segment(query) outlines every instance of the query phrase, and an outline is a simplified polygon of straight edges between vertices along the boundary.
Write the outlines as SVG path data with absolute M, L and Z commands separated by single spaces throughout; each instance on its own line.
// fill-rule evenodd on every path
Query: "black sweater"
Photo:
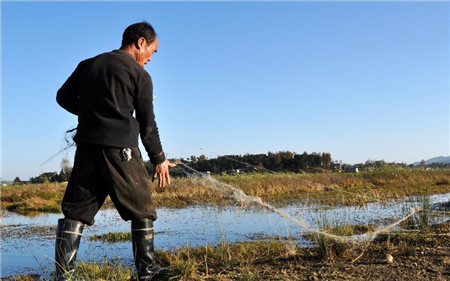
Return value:
M 131 54 L 121 50 L 115 50 L 83 61 L 78 65 L 76 69 L 59 90 L 57 94 L 57 101 L 59 105 L 68 111 L 78 116 L 78 125 L 76 135 L 74 139 L 76 143 L 88 143 L 111 147 L 124 148 L 138 146 L 138 138 L 139 132 L 144 146 L 153 164 L 159 164 L 164 162 L 165 158 L 161 145 L 153 108 L 153 87 L 151 77 L 134 59 Z M 134 112 L 136 117 L 132 116 Z

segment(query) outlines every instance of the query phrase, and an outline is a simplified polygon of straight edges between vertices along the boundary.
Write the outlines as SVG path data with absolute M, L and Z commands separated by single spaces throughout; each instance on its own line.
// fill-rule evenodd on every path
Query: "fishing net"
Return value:
M 186 176 L 189 177 L 193 184 L 202 186 L 206 188 L 220 193 L 234 201 L 239 206 L 261 208 L 274 213 L 298 226 L 305 233 L 309 235 L 314 235 L 316 243 L 326 243 L 331 247 L 339 247 L 344 248 L 349 257 L 354 261 L 360 258 L 371 243 L 378 237 L 391 234 L 402 231 L 407 232 L 412 231 L 409 227 L 405 228 L 406 225 L 411 226 L 416 226 L 421 223 L 420 220 L 425 216 L 430 216 L 430 212 L 441 212 L 440 218 L 448 218 L 448 212 L 445 210 L 441 211 L 431 210 L 430 205 L 425 203 L 428 199 L 424 197 L 417 200 L 410 200 L 405 201 L 402 207 L 402 212 L 394 217 L 384 218 L 380 216 L 378 225 L 376 220 L 366 225 L 358 226 L 365 229 L 359 233 L 348 235 L 339 235 L 332 233 L 333 226 L 338 226 L 328 221 L 333 220 L 341 220 L 338 217 L 328 218 L 318 208 L 317 215 L 318 222 L 314 225 L 302 219 L 301 216 L 295 216 L 284 212 L 278 208 L 264 201 L 261 197 L 248 195 L 241 189 L 228 183 L 220 181 L 209 174 L 204 172 L 200 172 L 190 167 L 188 163 L 178 161 L 178 166 L 182 168 Z M 366 200 L 380 204 L 386 204 L 377 198 L 371 198 L 366 194 L 361 194 L 349 191 L 332 185 L 326 186 L 316 182 L 299 178 L 295 180 L 305 181 L 307 184 L 318 187 L 316 190 L 331 190 L 353 196 L 364 196 Z M 352 224 L 352 214 L 346 214 L 347 218 L 347 223 Z M 269 173 L 274 173 L 273 171 L 260 167 L 255 167 Z M 303 200 L 298 204 L 314 204 L 307 200 Z M 229 157 L 230 161 L 239 161 Z M 366 205 L 360 208 L 371 208 Z M 240 164 L 250 165 L 250 164 L 241 162 Z M 203 151 L 206 149 L 199 148 Z

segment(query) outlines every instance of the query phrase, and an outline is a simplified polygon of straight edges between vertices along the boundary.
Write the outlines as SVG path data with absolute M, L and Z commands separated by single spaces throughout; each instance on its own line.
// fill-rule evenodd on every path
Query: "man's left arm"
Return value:
M 140 137 L 152 164 L 156 165 L 162 163 L 166 160 L 165 157 L 160 140 L 158 128 L 155 119 L 153 104 L 153 85 L 150 77 L 148 74 L 139 78 L 135 95 L 134 105 L 136 112 L 136 118 L 140 127 Z
M 135 106 L 136 112 L 136 119 L 138 120 L 140 128 L 140 134 L 142 142 L 149 156 L 151 162 L 154 166 L 154 173 L 151 180 L 159 179 L 159 187 L 165 187 L 166 183 L 170 185 L 169 167 L 177 166 L 169 162 L 165 157 L 160 140 L 159 131 L 155 119 L 153 107 L 153 87 L 151 77 L 147 74 L 139 79 L 138 83 L 138 87 L 136 90 Z

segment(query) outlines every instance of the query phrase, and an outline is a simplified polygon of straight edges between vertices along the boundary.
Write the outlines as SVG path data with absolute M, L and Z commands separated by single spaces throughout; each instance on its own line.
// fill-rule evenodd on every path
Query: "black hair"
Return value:
M 131 25 L 126 28 L 123 34 L 122 41 L 122 46 L 127 46 L 137 42 L 139 38 L 144 37 L 149 44 L 153 42 L 156 38 L 156 33 L 154 29 L 150 23 L 146 22 L 139 22 L 141 23 L 136 23 Z

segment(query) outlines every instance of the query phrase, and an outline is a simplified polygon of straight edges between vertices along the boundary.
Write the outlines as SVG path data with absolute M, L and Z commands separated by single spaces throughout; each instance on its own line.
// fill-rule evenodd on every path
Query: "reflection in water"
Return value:
M 165 208 L 158 208 L 158 219 L 155 223 L 155 246 L 159 249 L 172 249 L 183 246 L 196 246 L 208 244 L 213 245 L 223 241 L 232 242 L 277 236 L 287 237 L 296 240 L 298 244 L 305 245 L 309 243 L 301 238 L 302 230 L 295 224 L 263 209 L 232 207 L 222 207 L 197 205 L 181 209 Z M 61 214 L 41 214 L 37 216 L 27 217 L 5 211 L 2 221 L 1 277 L 32 272 L 48 276 L 53 268 L 54 246 L 54 229 Z M 317 228 L 317 218 L 324 215 L 335 225 L 352 224 L 374 224 L 381 226 L 391 223 L 393 219 L 401 218 L 413 207 L 417 205 L 412 198 L 412 202 L 404 201 L 384 205 L 377 203 L 367 204 L 364 208 L 356 207 L 346 207 L 326 208 L 316 205 L 309 205 L 299 202 L 279 209 L 284 213 L 300 218 L 313 228 Z M 109 260 L 119 258 L 125 263 L 132 264 L 131 242 L 110 244 L 82 239 L 78 260 L 94 261 L 99 262 L 105 259 Z M 99 211 L 96 217 L 96 223 L 91 227 L 86 226 L 83 234 L 84 238 L 94 235 L 104 234 L 110 232 L 128 232 L 130 228 L 130 222 L 123 222 L 115 209 L 108 209 Z M 431 203 L 440 203 L 450 201 L 450 194 L 429 196 Z M 37 231 L 34 235 L 30 230 Z

